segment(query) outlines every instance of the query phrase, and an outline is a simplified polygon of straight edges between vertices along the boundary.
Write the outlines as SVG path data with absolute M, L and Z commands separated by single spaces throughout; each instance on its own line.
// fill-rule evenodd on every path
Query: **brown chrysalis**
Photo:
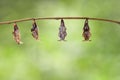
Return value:
M 58 37 L 59 35 L 60 39 L 59 41 L 62 41 L 60 40 L 65 41 L 65 37 L 67 36 L 66 28 L 64 22 L 64 21 L 65 20 L 61 19 L 60 27 L 59 28 L 59 32 Z
M 88 23 L 88 19 L 86 19 L 84 25 L 83 29 L 83 33 L 82 36 L 84 37 L 84 41 L 91 41 L 89 40 L 91 35 L 90 30 L 89 24 Z
M 22 44 L 23 42 L 21 40 L 19 29 L 16 23 L 14 23 L 14 31 L 12 32 L 13 34 L 14 39 L 18 44 Z
M 38 28 L 36 23 L 34 19 L 34 22 L 31 29 L 32 34 L 33 38 L 36 38 L 34 39 L 38 40 Z

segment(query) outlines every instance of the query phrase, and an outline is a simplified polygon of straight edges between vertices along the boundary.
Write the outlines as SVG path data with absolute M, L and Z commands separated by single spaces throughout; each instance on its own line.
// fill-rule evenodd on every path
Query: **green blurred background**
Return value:
M 120 43 L 120 25 L 112 23 L 107 22 L 95 21 L 90 21 L 89 23 L 91 30 L 92 35 L 91 42 L 83 42 L 82 29 L 84 24 L 84 20 L 65 20 L 66 25 L 68 34 L 66 38 L 67 42 L 62 42 L 56 41 L 59 39 L 58 34 L 58 29 L 60 25 L 60 20 L 38 20 L 37 23 L 39 27 L 39 34 L 40 40 L 36 41 L 31 35 L 30 30 L 32 26 L 32 21 L 23 22 L 17 23 L 19 27 L 21 33 L 22 41 L 25 43 L 22 45 L 17 45 L 13 39 L 12 33 L 13 29 L 13 24 L 5 25 L 0 25 L 0 80 L 120 80 Z M 73 16 L 83 16 L 103 18 L 111 19 L 120 21 L 120 0 L 0 0 L 0 22 L 4 21 L 11 20 L 26 18 L 48 17 Z

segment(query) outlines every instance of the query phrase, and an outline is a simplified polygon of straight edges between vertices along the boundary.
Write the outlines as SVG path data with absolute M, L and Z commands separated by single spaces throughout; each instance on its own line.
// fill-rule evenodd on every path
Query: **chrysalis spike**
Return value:
M 60 40 L 58 41 L 66 41 L 65 38 L 67 35 L 65 24 L 63 19 L 61 19 L 61 23 L 60 24 L 58 36 L 60 37 Z

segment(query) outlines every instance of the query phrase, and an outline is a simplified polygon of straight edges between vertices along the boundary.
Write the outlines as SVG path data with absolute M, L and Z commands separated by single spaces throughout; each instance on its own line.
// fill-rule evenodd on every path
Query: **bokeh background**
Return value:
M 33 21 L 29 21 L 17 23 L 19 27 L 21 33 L 21 37 L 24 44 L 22 45 L 17 45 L 13 39 L 12 33 L 13 29 L 13 24 L 5 25 L 0 25 L 0 80 L 120 80 L 120 25 L 112 23 L 99 21 L 90 21 L 89 23 L 91 30 L 92 35 L 91 40 L 93 41 L 87 42 L 83 42 L 82 29 L 84 24 L 84 20 L 65 20 L 65 24 L 67 28 L 67 32 L 68 34 L 66 38 L 67 42 L 62 42 L 56 41 L 59 39 L 58 34 L 58 29 L 60 25 L 60 20 L 38 20 L 37 23 L 39 27 L 39 36 L 40 38 L 37 42 L 31 35 L 30 29 L 31 29 Z M 0 0 L 0 22 L 5 21 L 26 18 L 48 17 L 73 16 L 83 16 L 103 18 L 111 19 L 120 21 L 120 0 Z

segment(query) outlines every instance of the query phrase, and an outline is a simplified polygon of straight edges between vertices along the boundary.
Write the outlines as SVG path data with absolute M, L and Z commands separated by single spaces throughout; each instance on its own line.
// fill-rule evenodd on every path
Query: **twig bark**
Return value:
M 84 17 L 43 17 L 39 18 L 27 18 L 15 20 L 9 21 L 0 22 L 0 25 L 5 24 L 9 24 L 19 22 L 29 21 L 34 20 L 48 20 L 46 19 L 51 20 L 55 20 L 68 19 L 85 19 L 94 20 L 103 21 L 115 23 L 120 24 L 120 21 L 117 21 L 108 19 L 98 18 Z

